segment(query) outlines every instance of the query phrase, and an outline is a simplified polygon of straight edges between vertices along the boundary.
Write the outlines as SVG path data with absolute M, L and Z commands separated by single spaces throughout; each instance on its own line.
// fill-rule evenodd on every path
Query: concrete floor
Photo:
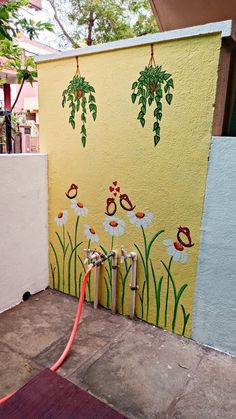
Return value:
M 91 305 L 85 304 L 81 323 L 75 343 L 68 359 L 58 373 L 105 401 L 129 418 L 162 419 L 172 418 L 181 419 L 236 419 L 236 359 L 213 350 L 200 346 L 189 339 L 178 337 L 139 321 L 132 321 L 119 315 L 113 316 L 109 311 L 101 309 L 94 311 Z M 53 364 L 62 352 L 69 336 L 77 307 L 77 299 L 49 290 L 48 290 L 33 296 L 18 306 L 0 315 L 0 395 L 3 396 L 22 385 L 40 370 Z

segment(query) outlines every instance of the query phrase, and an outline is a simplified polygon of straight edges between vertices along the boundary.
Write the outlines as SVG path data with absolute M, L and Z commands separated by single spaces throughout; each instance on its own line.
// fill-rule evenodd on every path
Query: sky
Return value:
M 49 46 L 62 50 L 71 49 L 71 45 L 65 41 L 61 34 L 61 32 L 56 22 L 54 21 L 53 16 L 54 14 L 52 8 L 47 0 L 42 0 L 42 11 L 36 11 L 33 9 L 26 8 L 22 8 L 21 12 L 26 18 L 36 20 L 34 21 L 51 22 L 54 26 L 54 32 L 44 31 L 39 35 L 37 39 L 41 42 Z M 63 9 L 67 12 L 70 6 L 69 2 L 66 0 L 63 3 Z M 63 23 L 67 29 L 71 27 L 71 23 L 65 21 L 66 17 L 63 15 Z

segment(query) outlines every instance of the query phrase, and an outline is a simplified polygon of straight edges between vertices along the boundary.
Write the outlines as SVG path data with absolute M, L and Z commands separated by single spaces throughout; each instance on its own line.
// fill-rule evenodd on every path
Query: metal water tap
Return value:
M 86 257 L 84 264 L 89 262 L 93 264 L 95 266 L 101 265 L 103 262 L 109 258 L 114 256 L 116 252 L 112 251 L 111 251 L 108 253 L 106 255 L 100 252 L 95 249 L 84 249 Z

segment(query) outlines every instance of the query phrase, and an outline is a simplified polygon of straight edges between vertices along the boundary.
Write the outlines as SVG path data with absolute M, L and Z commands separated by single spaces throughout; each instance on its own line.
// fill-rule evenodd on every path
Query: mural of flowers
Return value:
M 191 238 L 190 228 L 186 227 L 179 227 L 175 238 L 164 238 L 163 243 L 166 253 L 169 257 L 168 261 L 160 260 L 161 271 L 154 266 L 151 256 L 153 254 L 157 258 L 156 246 L 158 237 L 164 233 L 164 229 L 159 229 L 150 238 L 146 232 L 153 224 L 154 218 L 153 213 L 148 210 L 138 211 L 128 195 L 122 191 L 116 180 L 108 188 L 110 195 L 106 202 L 106 216 L 102 224 L 104 230 L 110 238 L 110 245 L 105 247 L 100 243 L 101 251 L 106 254 L 114 248 L 116 238 L 122 237 L 125 233 L 126 223 L 122 218 L 115 215 L 118 209 L 126 213 L 129 223 L 141 232 L 141 243 L 134 244 L 139 256 L 139 262 L 144 275 L 138 294 L 141 306 L 141 318 L 150 321 L 149 315 L 150 311 L 151 291 L 154 290 L 156 314 L 155 319 L 155 324 L 167 328 L 171 326 L 172 333 L 176 331 L 177 317 L 181 309 L 182 317 L 182 332 L 184 336 L 190 315 L 181 303 L 181 299 L 189 284 L 185 283 L 178 287 L 173 273 L 173 266 L 187 264 L 191 249 L 194 245 Z M 80 199 L 79 186 L 72 183 L 65 194 L 69 201 L 70 216 L 66 208 L 54 215 L 54 221 L 58 228 L 55 233 L 57 239 L 56 243 L 50 243 L 54 258 L 50 263 L 50 267 L 53 286 L 63 291 L 71 292 L 71 281 L 74 281 L 74 292 L 77 297 L 80 293 L 82 276 L 86 269 L 79 248 L 85 240 L 79 240 L 80 234 L 79 230 L 81 217 L 87 217 L 89 213 L 88 209 Z M 125 260 L 123 269 L 119 269 L 118 276 L 121 286 L 121 297 L 118 303 L 122 314 L 124 314 L 125 296 L 131 265 Z M 112 275 L 112 262 L 110 258 L 104 265 L 105 270 L 104 281 L 106 292 L 106 307 L 110 309 L 111 303 Z M 95 228 L 89 224 L 83 224 L 83 233 L 87 241 L 87 250 L 91 245 L 99 242 L 99 237 Z M 89 279 L 86 294 L 86 300 L 91 302 L 91 276 Z M 69 218 L 72 225 L 72 233 L 66 229 Z M 169 303 L 174 300 L 174 304 Z
M 149 271 L 150 265 L 150 253 L 153 245 L 156 240 L 164 231 L 162 229 L 156 232 L 149 242 L 148 241 L 146 235 L 145 230 L 152 222 L 153 218 L 153 214 L 148 211 L 144 212 L 138 212 L 134 213 L 134 212 L 127 213 L 131 223 L 133 224 L 142 231 L 143 245 L 143 252 L 136 243 L 134 244 L 140 256 L 143 267 L 144 272 L 145 280 L 143 284 L 141 295 L 139 295 L 140 300 L 142 308 L 142 319 L 144 314 L 143 312 L 144 298 L 144 291 L 146 288 L 146 315 L 145 319 L 148 321 L 150 301 L 150 275 Z

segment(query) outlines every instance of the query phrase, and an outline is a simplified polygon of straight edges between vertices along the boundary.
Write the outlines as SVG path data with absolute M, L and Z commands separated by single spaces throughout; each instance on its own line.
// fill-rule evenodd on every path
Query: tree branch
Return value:
M 80 48 L 80 45 L 71 37 L 62 24 L 58 16 L 56 8 L 54 1 L 55 0 L 48 0 L 54 12 L 54 18 L 58 25 L 62 31 L 62 32 L 67 39 L 68 39 L 71 44 L 73 48 Z
M 14 108 L 18 100 L 24 84 L 25 80 L 23 79 L 22 79 L 20 87 L 14 102 L 12 106 L 10 111 L 11 113 Z
M 92 32 L 94 24 L 93 12 L 91 11 L 90 10 L 89 19 L 88 26 L 88 30 L 87 45 L 90 46 L 92 45 Z

